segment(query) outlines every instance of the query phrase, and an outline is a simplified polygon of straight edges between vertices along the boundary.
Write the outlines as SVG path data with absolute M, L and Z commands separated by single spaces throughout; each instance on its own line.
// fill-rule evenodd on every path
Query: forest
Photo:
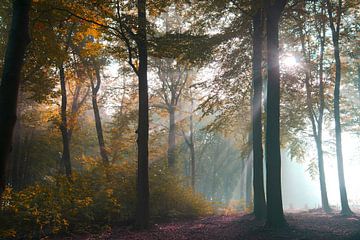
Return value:
M 274 239 L 331 240 L 360 240 L 360 12 L 360 0 L 84 0 L 0 0 L 0 239 L 161 239 L 219 239 L 270 240 Z

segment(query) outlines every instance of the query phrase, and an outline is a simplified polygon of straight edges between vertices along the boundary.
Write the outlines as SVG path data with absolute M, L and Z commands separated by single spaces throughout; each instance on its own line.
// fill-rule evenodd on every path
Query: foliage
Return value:
M 18 192 L 10 188 L 7 188 L 2 201 L 0 217 L 2 224 L 0 232 L 0 237 L 33 238 L 40 238 L 48 235 L 67 232 L 91 231 L 98 230 L 111 224 L 122 223 L 131 223 L 134 217 L 136 197 L 135 196 L 136 168 L 135 164 L 124 163 L 106 168 L 100 165 L 96 159 L 90 158 L 83 158 L 83 164 L 86 170 L 75 173 L 71 183 L 63 176 L 47 176 L 41 181 Z M 155 163 L 150 167 L 151 199 L 151 214 L 154 219 L 169 217 L 193 217 L 212 213 L 212 207 L 201 197 L 182 185 L 178 178 L 173 177 L 167 169 L 160 164 Z
M 177 217 L 175 218 L 193 217 L 211 214 L 213 210 L 211 206 L 207 203 L 201 195 L 195 193 L 189 188 L 179 183 L 181 182 L 179 178 L 173 176 L 169 169 L 158 163 L 154 163 L 150 168 L 150 211 L 153 217 L 162 218 Z

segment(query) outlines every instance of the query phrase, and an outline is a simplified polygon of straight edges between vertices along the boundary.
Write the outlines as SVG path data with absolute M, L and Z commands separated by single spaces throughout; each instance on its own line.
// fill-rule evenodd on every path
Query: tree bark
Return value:
M 279 57 L 279 21 L 283 10 L 287 1 L 283 0 L 277 0 L 272 3 L 269 1 L 266 6 L 267 16 L 266 26 L 267 32 L 267 63 L 268 77 L 267 100 L 266 139 L 266 170 L 267 213 L 266 224 L 270 227 L 282 227 L 287 225 L 284 217 L 282 201 L 281 182 L 281 165 L 280 142 L 280 80 Z
M 263 13 L 262 9 L 257 9 L 253 19 L 253 90 L 252 113 L 252 125 L 253 147 L 253 179 L 254 201 L 254 214 L 257 219 L 264 219 L 266 215 L 266 203 L 264 189 L 263 155 L 262 138 L 262 91 L 263 87 L 262 80 L 262 58 L 263 24 Z
M 175 159 L 176 139 L 176 133 L 175 114 L 175 107 L 172 105 L 171 104 L 168 108 L 169 114 L 169 126 L 168 145 L 168 165 L 170 169 L 174 170 L 176 166 L 175 165 Z
M 333 44 L 336 69 L 335 77 L 334 98 L 333 102 L 334 108 L 335 130 L 336 146 L 336 150 L 338 170 L 338 176 L 340 193 L 341 203 L 342 208 L 341 213 L 344 215 L 349 215 L 353 214 L 349 206 L 348 201 L 345 181 L 344 172 L 343 160 L 342 147 L 341 128 L 340 109 L 340 94 L 341 72 L 341 67 L 340 50 L 339 43 L 340 31 L 340 27 L 342 7 L 342 1 L 338 0 L 337 23 L 336 29 L 335 27 L 333 15 L 333 8 L 331 2 L 327 0 L 327 6 L 332 37 Z
M 7 160 L 12 147 L 12 140 L 13 132 L 17 117 L 16 113 L 18 94 L 20 82 L 20 76 L 26 49 L 30 41 L 29 32 L 29 13 L 31 4 L 31 0 L 13 0 L 13 10 L 11 28 L 9 34 L 8 43 L 6 51 L 0 88 L 0 197 L 2 194 L 5 187 L 6 176 L 5 176 Z
M 102 125 L 100 114 L 98 106 L 97 95 L 100 88 L 101 82 L 100 70 L 98 66 L 95 66 L 96 80 L 96 86 L 94 83 L 92 78 L 89 80 L 91 80 L 92 98 L 92 102 L 94 114 L 95 122 L 100 153 L 104 165 L 107 166 L 109 165 L 109 161 L 105 146 L 105 141 L 104 141 Z
M 137 0 L 138 14 L 138 34 L 137 45 L 139 57 L 138 79 L 139 81 L 139 107 L 138 130 L 138 137 L 137 141 L 138 145 L 138 161 L 137 184 L 137 194 L 136 217 L 136 226 L 141 229 L 147 228 L 149 223 L 149 191 L 148 168 L 148 149 L 149 127 L 149 119 L 148 113 L 149 109 L 148 100 L 148 91 L 147 68 L 148 64 L 147 41 L 146 24 L 147 26 L 146 13 L 146 0 Z
M 252 189 L 253 183 L 252 185 L 253 175 L 253 163 L 250 158 L 249 161 L 250 161 L 246 169 L 246 173 L 245 190 L 245 203 L 246 209 L 250 209 L 251 207 L 252 193 L 253 187 Z
M 67 96 L 66 83 L 65 72 L 63 64 L 62 63 L 59 67 L 60 82 L 61 90 L 61 121 L 60 128 L 62 136 L 63 150 L 61 158 L 61 168 L 64 168 L 66 176 L 70 179 L 72 174 L 71 162 L 70 155 L 70 143 L 68 127 L 67 114 Z

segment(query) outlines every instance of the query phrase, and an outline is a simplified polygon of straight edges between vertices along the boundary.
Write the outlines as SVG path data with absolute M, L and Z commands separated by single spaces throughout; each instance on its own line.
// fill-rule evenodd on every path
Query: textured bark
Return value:
M 262 91 L 263 87 L 262 80 L 262 53 L 263 31 L 263 18 L 262 9 L 257 9 L 253 19 L 253 89 L 252 112 L 252 118 L 253 162 L 253 179 L 254 201 L 254 214 L 257 219 L 264 219 L 266 215 L 266 203 L 264 189 L 263 155 L 262 138 Z
M 351 215 L 352 213 L 349 206 L 348 201 L 345 181 L 344 172 L 343 160 L 342 147 L 341 129 L 340 108 L 340 94 L 341 72 L 341 68 L 340 49 L 339 45 L 340 29 L 341 16 L 342 6 L 342 1 L 340 0 L 338 1 L 337 12 L 338 12 L 336 21 L 337 25 L 335 28 L 333 13 L 333 8 L 331 2 L 327 0 L 327 6 L 332 37 L 333 44 L 336 69 L 335 77 L 334 98 L 333 102 L 334 108 L 335 130 L 336 146 L 336 150 L 338 170 L 338 176 L 340 193 L 341 203 L 341 213 L 344 215 Z
M 270 227 L 282 227 L 287 225 L 284 217 L 282 201 L 281 182 L 281 165 L 280 142 L 280 82 L 279 59 L 279 21 L 286 2 L 285 0 L 277 0 L 272 3 L 269 1 L 266 6 L 267 16 L 266 26 L 267 34 L 267 59 L 268 77 L 267 100 L 266 139 L 266 181 L 267 203 L 267 213 L 266 224 Z
M 0 197 L 5 187 L 6 176 L 5 176 L 7 160 L 12 147 L 12 140 L 13 132 L 17 117 L 16 113 L 19 87 L 20 83 L 20 76 L 26 49 L 30 41 L 29 32 L 29 14 L 31 2 L 30 0 L 13 0 L 13 10 L 11 28 L 9 33 L 8 44 L 6 50 L 0 89 Z
M 139 108 L 138 131 L 138 137 L 137 141 L 138 147 L 138 161 L 137 184 L 137 193 L 136 216 L 136 227 L 142 229 L 147 228 L 149 224 L 149 191 L 148 168 L 148 149 L 149 127 L 149 120 L 148 113 L 149 109 L 148 100 L 148 88 L 147 71 L 148 61 L 146 31 L 146 0 L 137 0 L 138 14 L 138 34 L 137 45 L 139 57 L 138 79 L 139 81 Z
M 99 147 L 101 157 L 104 165 L 107 166 L 109 165 L 109 161 L 105 146 L 105 141 L 104 141 L 102 125 L 100 114 L 98 106 L 97 95 L 100 88 L 101 82 L 100 70 L 98 66 L 95 66 L 96 80 L 96 86 L 94 83 L 92 77 L 91 80 L 92 98 L 92 102 L 94 114 L 96 129 Z

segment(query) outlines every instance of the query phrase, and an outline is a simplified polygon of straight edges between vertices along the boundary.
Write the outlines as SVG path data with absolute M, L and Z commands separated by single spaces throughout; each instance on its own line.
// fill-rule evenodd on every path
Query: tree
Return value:
M 60 61 L 60 63 L 58 67 L 59 71 L 61 96 L 61 114 L 60 112 L 61 117 L 60 130 L 62 135 L 62 139 L 63 149 L 61 159 L 61 167 L 64 167 L 66 176 L 71 180 L 72 172 L 70 153 L 70 138 L 68 122 L 67 111 L 67 104 L 68 100 L 67 97 L 66 78 L 65 74 L 64 61 Z M 64 52 L 67 53 L 71 43 L 72 38 L 74 31 L 75 23 L 72 23 L 70 28 L 68 29 L 67 34 Z
M 99 89 L 100 89 L 101 82 L 100 69 L 99 63 L 98 63 L 94 61 L 93 66 L 95 73 L 96 83 L 95 83 L 93 78 L 94 77 L 90 76 L 90 80 L 92 93 L 92 102 L 94 114 L 96 129 L 98 139 L 100 154 L 102 158 L 103 163 L 105 166 L 109 165 L 109 161 L 107 153 L 105 146 L 105 143 L 103 133 L 102 124 L 99 110 L 97 97 Z
M 341 203 L 341 213 L 344 215 L 351 215 L 353 211 L 351 211 L 348 203 L 346 187 L 344 173 L 343 158 L 342 149 L 341 128 L 340 111 L 340 94 L 341 72 L 340 46 L 340 33 L 341 17 L 343 9 L 343 5 L 342 0 L 338 0 L 336 8 L 336 16 L 334 16 L 334 11 L 332 2 L 330 0 L 326 0 L 329 20 L 332 35 L 332 39 L 334 50 L 335 65 L 336 69 L 335 74 L 334 101 L 333 99 L 334 110 L 335 128 L 336 147 L 336 151 L 338 170 L 339 187 L 340 191 Z
M 0 196 L 5 189 L 5 180 L 6 162 L 12 147 L 12 139 L 13 131 L 16 121 L 17 115 L 16 115 L 18 95 L 20 80 L 20 76 L 26 49 L 30 41 L 29 32 L 29 13 L 31 4 L 31 0 L 14 0 L 12 5 L 13 9 L 11 28 L 9 34 L 8 42 L 6 51 L 0 88 Z
M 281 186 L 281 165 L 280 142 L 280 126 L 279 122 L 280 116 L 280 80 L 279 57 L 279 21 L 287 1 L 285 0 L 268 1 L 266 5 L 266 10 L 267 54 L 267 66 L 268 80 L 266 114 L 267 112 L 266 125 L 266 181 L 267 203 L 267 213 L 266 224 L 271 227 L 282 227 L 286 225 L 286 221 L 283 212 Z
M 190 98 L 190 107 L 189 126 L 189 136 L 186 135 L 184 131 L 182 131 L 185 142 L 188 147 L 190 151 L 190 166 L 191 172 L 190 170 L 191 180 L 191 186 L 193 190 L 194 191 L 195 191 L 196 173 L 195 151 L 194 132 L 194 122 L 193 118 L 194 104 L 194 100 L 193 95 L 191 89 L 189 90 Z
M 305 64 L 305 77 L 306 99 L 307 110 L 308 116 L 311 122 L 314 140 L 316 144 L 318 163 L 319 177 L 322 207 L 325 212 L 332 212 L 328 201 L 326 184 L 325 177 L 324 160 L 324 156 L 322 142 L 324 110 L 325 106 L 324 85 L 324 58 L 325 36 L 325 24 L 323 19 L 324 13 L 324 9 L 322 5 L 320 16 L 316 19 L 320 21 L 320 25 L 316 29 L 319 41 L 320 41 L 319 64 L 319 104 L 317 110 L 314 106 L 314 97 L 312 93 L 311 77 L 313 77 L 311 65 L 311 53 L 309 40 L 309 36 L 306 36 L 305 24 L 306 18 L 302 21 L 299 17 L 300 27 L 299 26 L 300 34 L 301 48 Z M 316 5 L 314 5 L 314 12 L 316 15 Z M 317 21 L 314 24 L 319 24 Z
M 159 93 L 164 104 L 164 107 L 167 111 L 169 115 L 169 123 L 168 146 L 168 165 L 170 169 L 175 170 L 176 166 L 176 158 L 175 154 L 176 146 L 176 121 L 175 117 L 176 109 L 185 86 L 188 81 L 189 77 L 189 70 L 187 64 L 184 66 L 173 59 L 159 59 L 155 61 L 158 75 L 161 82 L 161 87 Z
M 266 215 L 266 206 L 264 188 L 263 156 L 262 137 L 262 93 L 263 89 L 262 84 L 262 50 L 264 17 L 263 14 L 263 9 L 257 5 L 255 1 L 253 1 L 254 14 L 253 19 L 253 88 L 252 111 L 252 131 L 253 153 L 253 179 L 254 201 L 254 216 L 259 219 L 264 219 Z
M 138 145 L 138 154 L 137 193 L 136 216 L 136 226 L 141 229 L 148 227 L 149 221 L 149 190 L 148 167 L 148 149 L 149 127 L 149 117 L 148 113 L 149 109 L 148 100 L 148 93 L 147 70 L 148 65 L 147 40 L 147 33 L 146 0 L 137 0 L 138 16 L 138 23 L 137 44 L 139 64 L 137 72 L 139 83 L 139 107 L 138 130 L 137 129 L 138 137 L 137 141 Z

